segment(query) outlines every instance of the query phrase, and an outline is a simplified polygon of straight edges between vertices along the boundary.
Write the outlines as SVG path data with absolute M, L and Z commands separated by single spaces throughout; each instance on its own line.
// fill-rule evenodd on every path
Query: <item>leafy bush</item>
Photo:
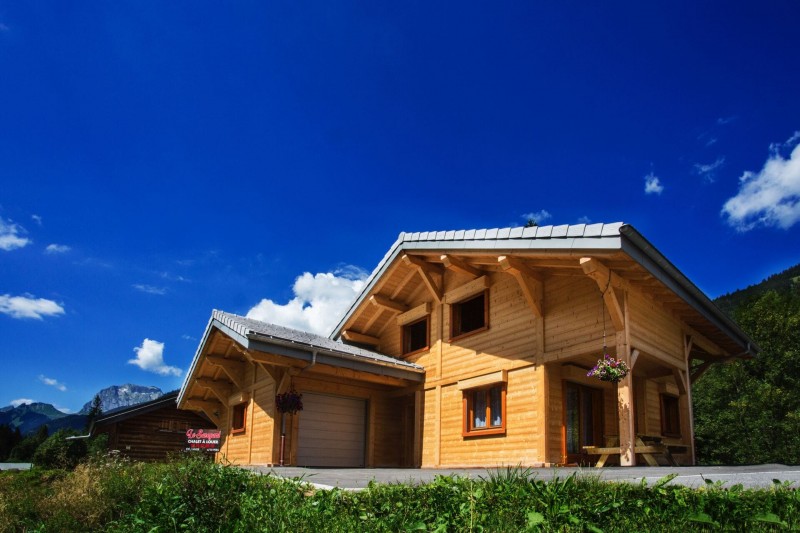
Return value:
M 320 490 L 301 480 L 287 480 L 212 463 L 193 456 L 164 464 L 136 463 L 108 456 L 79 465 L 74 471 L 36 471 L 0 474 L 0 531 L 98 531 L 122 532 L 190 530 L 195 532 L 234 531 L 350 532 L 355 531 L 558 531 L 651 532 L 710 530 L 755 531 L 800 528 L 800 491 L 781 483 L 768 490 L 749 490 L 737 485 L 729 487 L 713 482 L 698 490 L 670 484 L 671 476 L 650 484 L 608 483 L 574 474 L 549 481 L 537 480 L 535 470 L 514 468 L 491 472 L 483 479 L 441 475 L 428 485 L 372 484 L 365 490 L 356 492 L 338 489 Z

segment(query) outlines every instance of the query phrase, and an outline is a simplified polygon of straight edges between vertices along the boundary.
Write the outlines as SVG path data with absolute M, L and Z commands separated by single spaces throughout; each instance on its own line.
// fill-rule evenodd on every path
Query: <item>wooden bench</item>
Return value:
M 672 453 L 680 454 L 688 452 L 689 446 L 682 444 L 669 444 L 661 442 L 661 437 L 648 437 L 637 437 L 634 446 L 634 453 L 641 456 L 649 466 L 659 466 L 656 456 L 660 456 L 664 457 L 670 466 L 679 466 Z M 618 437 L 608 437 L 605 447 L 593 446 L 584 446 L 583 449 L 588 455 L 600 455 L 595 467 L 600 468 L 604 466 L 609 457 L 613 455 L 620 455 L 620 448 L 618 444 Z

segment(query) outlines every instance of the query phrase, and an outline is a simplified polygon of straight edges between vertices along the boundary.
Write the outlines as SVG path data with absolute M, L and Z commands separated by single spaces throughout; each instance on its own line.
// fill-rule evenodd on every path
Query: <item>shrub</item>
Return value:
M 71 439 L 67 438 L 78 434 L 71 430 L 60 430 L 49 437 L 43 443 L 39 445 L 33 456 L 33 463 L 38 466 L 46 468 L 51 468 L 72 469 L 82 460 L 87 456 L 87 443 L 85 439 Z

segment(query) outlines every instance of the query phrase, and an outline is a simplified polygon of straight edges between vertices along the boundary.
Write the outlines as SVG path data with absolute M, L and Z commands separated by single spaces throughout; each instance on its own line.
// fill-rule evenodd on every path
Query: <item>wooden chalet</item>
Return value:
M 107 433 L 109 450 L 117 450 L 123 455 L 132 459 L 146 461 L 156 461 L 165 460 L 169 454 L 181 452 L 187 448 L 187 440 L 186 433 L 188 429 L 210 429 L 215 427 L 205 416 L 191 411 L 178 410 L 176 402 L 179 391 L 175 390 L 151 401 L 113 410 L 103 414 L 94 421 L 89 432 L 93 436 Z
M 758 349 L 749 338 L 632 226 L 620 223 L 400 234 L 329 339 L 215 311 L 178 397 L 179 408 L 203 411 L 226 433 L 220 455 L 242 464 L 278 464 L 281 414 L 275 410 L 275 395 L 293 388 L 303 394 L 304 411 L 289 417 L 285 463 L 303 466 L 438 467 L 579 464 L 618 459 L 621 465 L 634 465 L 638 457 L 653 465 L 660 450 L 681 464 L 695 463 L 690 386 L 712 363 L 756 355 Z M 617 385 L 600 381 L 586 373 L 603 354 L 604 337 L 608 354 L 624 361 L 633 371 Z

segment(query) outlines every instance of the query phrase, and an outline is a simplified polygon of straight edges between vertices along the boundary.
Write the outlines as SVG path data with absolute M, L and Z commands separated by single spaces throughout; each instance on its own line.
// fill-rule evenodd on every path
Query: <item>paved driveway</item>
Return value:
M 728 467 L 720 466 L 673 467 L 606 467 L 601 469 L 587 468 L 531 468 L 531 477 L 548 480 L 555 477 L 564 478 L 575 472 L 580 476 L 599 476 L 601 480 L 639 483 L 644 477 L 650 483 L 674 472 L 679 475 L 671 482 L 697 488 L 706 484 L 704 480 L 721 481 L 728 487 L 739 484 L 749 488 L 765 488 L 773 486 L 775 480 L 792 483 L 794 488 L 800 488 L 800 468 L 774 464 L 764 465 Z M 363 489 L 373 480 L 382 483 L 424 483 L 432 481 L 437 475 L 456 475 L 474 478 L 487 477 L 490 471 L 485 469 L 353 469 L 282 467 L 249 466 L 249 469 L 263 473 L 270 473 L 287 478 L 298 478 L 322 488 L 338 487 L 348 489 Z

